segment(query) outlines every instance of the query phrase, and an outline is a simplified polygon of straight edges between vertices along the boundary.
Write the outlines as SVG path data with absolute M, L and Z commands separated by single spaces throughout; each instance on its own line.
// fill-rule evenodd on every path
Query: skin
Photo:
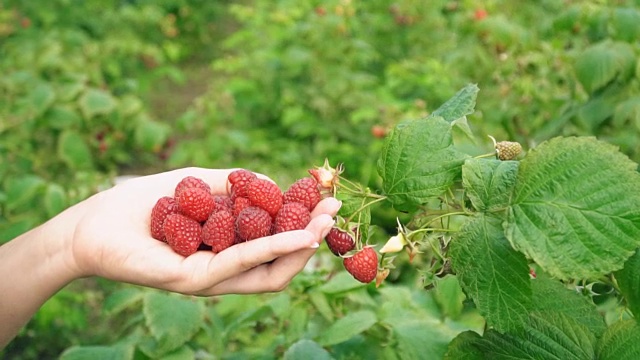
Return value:
M 190 295 L 209 296 L 234 293 L 241 294 L 272 292 L 284 290 L 295 275 L 302 270 L 334 223 L 333 219 L 341 204 L 334 198 L 323 199 L 313 210 L 311 223 L 303 230 L 291 231 L 238 244 L 217 254 L 207 251 L 200 251 L 186 258 L 173 252 L 168 245 L 150 237 L 149 225 L 151 209 L 161 196 L 172 196 L 176 184 L 188 175 L 199 177 L 210 185 L 214 194 L 227 194 L 227 175 L 235 169 L 221 170 L 197 168 L 187 168 L 133 179 L 95 195 L 69 208 L 47 222 L 16 238 L 0 247 L 0 273 L 5 274 L 0 281 L 0 348 L 6 346 L 46 300 L 75 279 L 93 276 Z

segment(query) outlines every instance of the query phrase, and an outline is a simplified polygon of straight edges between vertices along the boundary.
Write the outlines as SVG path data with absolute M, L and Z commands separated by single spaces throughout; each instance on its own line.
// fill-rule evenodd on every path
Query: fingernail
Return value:
M 315 242 L 310 246 L 311 249 L 315 249 L 319 248 L 320 244 L 319 246 L 319 243 Z

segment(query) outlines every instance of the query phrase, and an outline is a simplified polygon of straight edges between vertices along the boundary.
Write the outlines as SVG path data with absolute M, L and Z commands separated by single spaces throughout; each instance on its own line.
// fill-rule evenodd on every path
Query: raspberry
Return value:
M 495 148 L 499 159 L 503 161 L 508 160 L 514 160 L 522 151 L 522 146 L 518 142 L 502 141 L 495 144 Z
M 274 221 L 274 228 L 273 233 L 275 234 L 287 231 L 304 229 L 311 220 L 309 209 L 303 204 L 298 202 L 285 203 L 277 214 Z
M 306 177 L 298 180 L 291 185 L 284 193 L 284 203 L 290 203 L 297 202 L 301 203 L 307 207 L 309 211 L 312 211 L 321 199 L 321 195 L 318 189 L 318 183 L 314 178 Z
M 218 253 L 231 246 L 235 243 L 235 219 L 230 211 L 225 209 L 216 212 L 212 214 L 203 226 L 202 231 L 202 239 L 205 244 L 211 246 L 214 253 Z
M 151 220 L 150 224 L 151 236 L 157 240 L 166 241 L 165 234 L 164 235 L 163 225 L 168 215 L 177 213 L 178 211 L 175 199 L 171 197 L 166 196 L 159 199 L 154 206 L 151 213 Z
M 228 175 L 228 181 L 231 186 L 231 188 L 228 192 L 234 196 L 246 197 L 247 195 L 246 186 L 258 177 L 253 172 L 243 169 L 239 169 L 232 172 Z
M 339 181 L 339 176 L 344 170 L 342 164 L 338 164 L 336 168 L 332 168 L 329 164 L 328 158 L 325 161 L 322 167 L 316 167 L 307 171 L 316 179 L 318 183 L 323 189 L 335 191 L 335 189 Z
M 180 213 L 197 221 L 200 222 L 206 221 L 213 211 L 215 206 L 213 198 L 209 192 L 201 188 L 187 188 L 181 191 L 180 195 L 177 199 L 178 208 Z
M 243 210 L 247 207 L 251 206 L 251 203 L 249 199 L 245 197 L 237 197 L 234 202 L 233 204 L 233 208 L 232 210 L 234 217 L 237 217 L 240 213 Z
M 275 183 L 264 179 L 257 179 L 250 182 L 246 187 L 247 195 L 252 205 L 266 210 L 272 217 L 276 215 L 283 203 L 283 196 L 281 191 Z
M 333 254 L 337 256 L 341 256 L 354 249 L 355 243 L 353 235 L 348 232 L 343 230 L 336 227 L 333 227 L 329 232 L 325 238 L 327 245 Z
M 181 214 L 170 214 L 165 221 L 163 227 L 167 242 L 174 251 L 179 254 L 184 256 L 188 256 L 196 252 L 201 243 L 202 229 L 199 223 L 195 220 L 189 218 Z
M 255 206 L 251 206 L 242 210 L 239 214 L 236 220 L 236 231 L 240 241 L 247 241 L 270 235 L 272 223 L 272 219 L 267 211 Z
M 366 247 L 350 257 L 343 259 L 343 264 L 346 270 L 357 280 L 363 283 L 368 283 L 372 281 L 376 278 L 378 261 L 377 254 L 374 249 L 370 247 Z
M 174 196 L 177 200 L 182 192 L 184 190 L 188 188 L 199 188 L 204 190 L 210 193 L 211 191 L 210 186 L 201 179 L 191 176 L 187 176 L 180 181 L 177 185 L 174 192 Z
M 226 195 L 214 195 L 213 198 L 215 205 L 214 212 L 220 211 L 223 210 L 233 211 L 234 204 L 230 197 Z

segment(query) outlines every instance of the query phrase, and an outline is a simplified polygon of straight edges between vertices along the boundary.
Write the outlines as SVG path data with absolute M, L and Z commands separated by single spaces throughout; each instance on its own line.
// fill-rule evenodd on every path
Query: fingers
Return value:
M 333 197 L 329 197 L 322 200 L 318 203 L 311 213 L 311 217 L 313 218 L 321 214 L 327 214 L 333 217 L 336 215 L 342 204 L 342 203 Z
M 241 273 L 234 277 L 224 281 L 205 292 L 207 295 L 233 293 L 257 293 L 279 291 L 283 290 L 290 282 L 296 274 L 303 270 L 308 261 L 315 253 L 319 240 L 326 236 L 334 223 L 333 219 L 328 214 L 322 214 L 313 219 L 305 231 L 311 234 L 314 241 L 309 247 L 275 257 L 273 263 L 261 263 L 247 271 Z M 295 233 L 289 232 L 283 234 Z

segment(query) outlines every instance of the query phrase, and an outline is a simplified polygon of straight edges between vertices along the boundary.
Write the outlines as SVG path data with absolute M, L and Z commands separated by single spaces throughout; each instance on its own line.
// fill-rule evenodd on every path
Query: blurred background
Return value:
M 616 145 L 636 162 L 640 159 L 640 0 L 597 1 L 355 0 L 251 0 L 231 2 L 196 0 L 56 0 L 33 2 L 5 0 L 0 5 L 0 243 L 8 241 L 112 183 L 117 176 L 147 174 L 187 166 L 247 168 L 267 174 L 280 184 L 289 184 L 328 157 L 333 164 L 344 162 L 347 177 L 375 189 L 379 186 L 375 163 L 386 134 L 399 120 L 426 116 L 469 82 L 480 86 L 475 114 L 467 119 L 477 138 L 520 141 L 526 149 L 557 135 L 593 135 Z M 448 342 L 461 330 L 482 328 L 482 320 L 466 303 L 455 278 L 445 278 L 436 292 L 425 292 L 416 268 L 400 261 L 384 287 L 363 286 L 346 277 L 326 249 L 321 249 L 311 271 L 301 274 L 287 291 L 276 295 L 192 299 L 93 278 L 75 282 L 47 302 L 20 335 L 0 354 L 8 359 L 83 358 L 163 358 L 188 359 L 277 358 L 315 355 L 346 359 L 442 357 Z M 375 239 L 384 239 L 395 229 L 395 215 L 379 211 Z M 462 139 L 458 145 L 480 153 L 492 150 L 492 142 L 475 143 Z M 351 328 L 335 324 L 346 316 Z

